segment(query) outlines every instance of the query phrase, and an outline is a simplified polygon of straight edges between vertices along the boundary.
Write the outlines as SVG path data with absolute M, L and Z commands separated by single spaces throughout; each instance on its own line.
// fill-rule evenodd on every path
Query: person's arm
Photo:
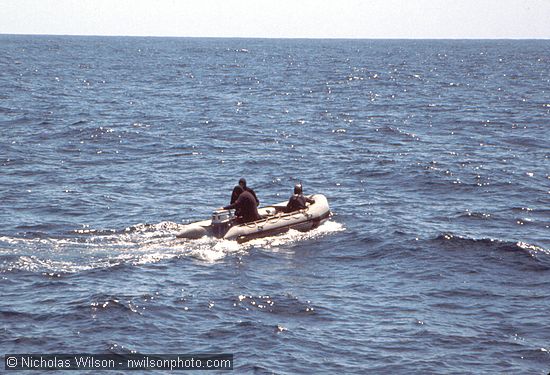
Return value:
M 237 208 L 242 205 L 243 198 L 243 194 L 242 194 L 238 197 L 237 201 L 232 204 L 229 205 L 224 207 L 224 209 L 233 209 Z
M 237 202 L 234 203 L 223 207 L 224 210 L 227 210 L 236 208 Z
M 312 204 L 316 203 L 315 202 L 315 200 L 311 198 L 307 197 L 305 197 L 306 202 Z

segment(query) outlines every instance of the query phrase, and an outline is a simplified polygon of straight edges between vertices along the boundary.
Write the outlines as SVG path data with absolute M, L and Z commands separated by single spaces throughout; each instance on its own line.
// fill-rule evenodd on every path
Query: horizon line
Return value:
M 392 37 L 376 36 L 368 37 L 346 36 L 318 36 L 314 37 L 302 36 L 193 36 L 171 35 L 138 35 L 132 34 L 128 35 L 118 34 L 75 34 L 53 33 L 8 33 L 0 32 L 0 36 L 37 36 L 78 37 L 117 37 L 140 38 L 170 38 L 193 39 L 251 39 L 296 40 L 519 40 L 538 40 L 542 41 L 546 40 L 550 40 L 550 37 L 464 37 L 466 36 L 456 37 L 445 36 L 441 37 L 424 37 L 406 36 Z

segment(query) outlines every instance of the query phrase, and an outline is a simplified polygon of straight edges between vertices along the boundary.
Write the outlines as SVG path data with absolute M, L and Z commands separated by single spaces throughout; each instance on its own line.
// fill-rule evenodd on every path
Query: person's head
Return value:
M 244 190 L 240 185 L 235 187 L 234 192 L 235 193 L 237 197 L 241 195 L 244 191 Z
M 241 178 L 239 181 L 239 186 L 243 188 L 243 190 L 246 186 L 246 182 L 245 178 Z
M 302 194 L 302 185 L 300 184 L 296 184 L 294 187 L 294 194 Z

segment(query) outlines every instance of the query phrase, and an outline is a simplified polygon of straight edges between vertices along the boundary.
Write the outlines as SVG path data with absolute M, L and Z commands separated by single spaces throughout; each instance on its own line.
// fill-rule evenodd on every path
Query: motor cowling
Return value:
M 222 238 L 227 232 L 231 226 L 232 221 L 234 217 L 230 210 L 217 210 L 212 212 L 212 219 L 211 223 L 213 235 L 218 238 Z

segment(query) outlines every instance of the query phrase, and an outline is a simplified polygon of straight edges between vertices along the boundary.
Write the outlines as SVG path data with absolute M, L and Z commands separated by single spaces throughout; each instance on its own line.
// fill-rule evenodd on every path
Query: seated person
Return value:
M 246 186 L 246 180 L 242 177 L 239 181 L 238 185 L 234 187 L 231 197 L 230 204 L 232 204 L 236 202 L 239 195 L 238 191 L 239 186 L 242 190 L 250 192 L 253 196 L 256 202 L 256 206 L 259 206 L 259 200 L 256 195 L 253 189 L 250 188 Z
M 243 190 L 243 188 L 237 185 L 234 190 L 237 194 L 237 198 L 235 202 L 227 206 L 223 207 L 223 209 L 235 209 L 238 222 L 243 223 L 252 222 L 260 219 L 259 213 L 258 213 L 256 200 L 253 194 L 248 191 Z
M 287 206 L 285 210 L 286 213 L 297 211 L 306 208 L 306 203 L 312 204 L 316 202 L 312 199 L 304 196 L 302 192 L 302 184 L 297 184 L 294 188 L 294 194 L 290 198 L 288 202 Z

